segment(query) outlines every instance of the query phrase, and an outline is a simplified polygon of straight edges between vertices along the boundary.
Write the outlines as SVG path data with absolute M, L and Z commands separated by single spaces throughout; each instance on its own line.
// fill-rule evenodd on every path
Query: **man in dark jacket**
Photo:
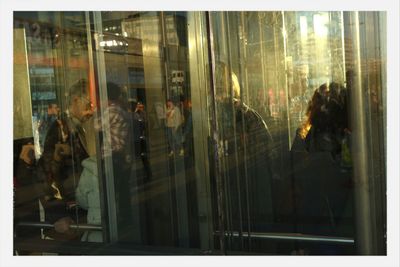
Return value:
M 275 155 L 272 137 L 265 122 L 258 112 L 241 101 L 239 80 L 233 72 L 229 71 L 226 65 L 222 64 L 217 66 L 217 96 L 224 96 L 217 99 L 218 124 L 220 128 L 220 136 L 224 139 L 221 146 L 223 156 L 222 163 L 224 167 L 222 174 L 226 188 L 227 204 L 223 212 L 226 216 L 227 230 L 240 231 L 268 231 L 274 219 L 272 197 L 272 181 L 274 174 L 274 167 Z
M 67 91 L 67 110 L 62 114 L 61 118 L 55 121 L 48 130 L 44 144 L 43 154 L 38 163 L 39 171 L 44 181 L 44 189 L 45 193 L 40 202 L 44 209 L 45 213 L 45 220 L 51 223 L 58 221 L 62 218 L 69 218 L 68 210 L 72 207 L 75 202 L 75 188 L 78 183 L 82 168 L 81 162 L 88 157 L 88 152 L 84 128 L 82 127 L 82 123 L 89 119 L 93 115 L 92 106 L 89 97 L 89 83 L 85 80 L 80 80 Z

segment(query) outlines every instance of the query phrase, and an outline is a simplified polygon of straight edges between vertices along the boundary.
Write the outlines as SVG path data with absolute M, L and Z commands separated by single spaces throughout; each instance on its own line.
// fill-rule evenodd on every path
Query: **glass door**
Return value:
M 209 12 L 210 62 L 212 68 L 215 111 L 213 129 L 215 140 L 217 174 L 214 184 L 217 193 L 212 196 L 219 213 L 216 226 L 220 249 L 228 254 L 234 251 L 246 251 L 270 254 L 308 254 L 317 255 L 366 253 L 359 243 L 362 238 L 381 238 L 379 248 L 374 253 L 384 253 L 383 229 L 385 224 L 375 212 L 385 212 L 385 202 L 381 199 L 382 186 L 385 182 L 385 175 L 382 171 L 375 179 L 367 178 L 375 172 L 365 167 L 377 164 L 382 160 L 372 159 L 377 148 L 373 143 L 373 133 L 368 130 L 370 119 L 361 119 L 377 108 L 365 104 L 371 89 L 375 97 L 374 104 L 383 107 L 384 81 L 375 76 L 372 65 L 385 72 L 385 49 L 375 55 L 368 48 L 374 35 L 360 19 L 371 20 L 378 30 L 385 14 L 377 12 L 239 12 Z M 360 222 L 367 217 L 373 221 L 380 221 L 377 235 L 361 231 Z M 362 179 L 370 190 L 373 182 L 376 192 L 367 195 L 357 179 Z M 354 87 L 354 77 L 358 77 L 359 87 Z
M 106 119 L 110 109 L 111 85 L 121 90 L 117 103 L 127 117 L 126 138 L 130 138 L 132 150 L 125 153 L 129 156 L 130 170 L 124 173 L 117 173 L 122 168 L 121 161 L 113 159 L 113 151 L 109 160 L 103 159 L 104 192 L 107 199 L 109 235 L 110 241 L 124 241 L 143 245 L 189 247 L 209 249 L 211 210 L 209 200 L 209 174 L 206 167 L 209 161 L 207 143 L 208 130 L 207 97 L 207 83 L 199 78 L 204 62 L 199 57 L 203 45 L 198 39 L 204 34 L 199 28 L 202 22 L 200 14 L 195 12 L 94 12 L 94 37 L 96 52 L 97 75 L 99 80 L 100 110 L 105 110 L 101 117 L 103 121 L 100 147 L 100 151 L 113 149 L 107 147 L 106 139 L 118 135 L 118 129 L 113 129 L 111 117 Z

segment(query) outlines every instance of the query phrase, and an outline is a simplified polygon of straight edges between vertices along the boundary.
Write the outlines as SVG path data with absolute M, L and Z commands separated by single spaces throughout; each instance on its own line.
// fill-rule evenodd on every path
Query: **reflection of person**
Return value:
M 68 108 L 60 119 L 56 120 L 49 128 L 44 145 L 44 149 L 42 157 L 39 162 L 45 173 L 48 184 L 48 188 L 49 192 L 53 192 L 52 196 L 59 199 L 68 198 L 70 194 L 74 192 L 73 183 L 72 179 L 76 180 L 82 170 L 81 165 L 82 160 L 88 157 L 87 146 L 85 132 L 81 124 L 92 116 L 91 103 L 88 96 L 88 84 L 85 80 L 81 80 L 70 88 L 68 95 Z M 68 188 L 64 189 L 64 183 L 68 183 Z
M 130 219 L 129 182 L 131 162 L 131 152 L 130 148 L 131 144 L 131 137 L 128 114 L 121 102 L 122 91 L 120 87 L 116 84 L 109 82 L 107 88 L 108 101 L 104 109 L 105 117 L 97 116 L 93 127 L 98 131 L 109 131 L 108 138 L 103 135 L 101 156 L 103 160 L 111 159 L 113 167 L 115 182 L 115 190 L 119 223 L 123 222 L 123 226 L 127 226 Z M 97 174 L 97 162 L 95 157 L 90 157 L 82 162 L 83 171 L 76 191 L 77 204 L 88 211 L 87 218 L 87 223 L 97 225 L 101 224 L 99 185 Z M 102 242 L 102 233 L 99 231 L 89 231 L 84 233 L 82 240 L 94 242 Z M 69 225 L 75 221 L 70 217 L 58 221 L 55 225 L 56 231 L 63 233 L 69 230 Z M 105 118 L 109 118 L 108 129 L 103 129 L 101 120 Z
M 147 121 L 145 107 L 143 103 L 139 102 L 135 106 L 132 102 L 132 106 L 133 130 L 134 141 L 135 153 L 136 157 L 140 157 L 142 161 L 147 177 L 150 178 L 151 176 L 150 164 L 148 159 L 147 150 L 147 142 L 146 125 Z
M 103 147 L 102 156 L 112 156 L 119 159 L 121 163 L 130 163 L 130 139 L 131 137 L 129 129 L 129 115 L 122 101 L 122 89 L 116 84 L 108 81 L 107 86 L 107 90 L 108 102 L 104 108 L 104 117 L 109 119 L 109 124 L 108 122 L 109 129 L 102 129 L 101 117 L 97 116 L 94 126 L 97 131 L 103 131 L 108 130 L 110 134 L 107 139 L 103 138 L 103 143 L 107 143 L 107 145 Z
M 272 190 L 272 180 L 274 173 L 274 160 L 275 154 L 273 148 L 273 141 L 268 128 L 265 122 L 258 112 L 244 103 L 241 99 L 239 80 L 235 73 L 229 71 L 227 66 L 223 64 L 218 64 L 216 72 L 219 77 L 217 81 L 217 87 L 219 95 L 227 96 L 223 99 L 220 99 L 217 104 L 220 108 L 219 112 L 225 114 L 224 117 L 231 116 L 223 119 L 231 122 L 219 121 L 220 125 L 225 126 L 222 130 L 223 131 L 222 138 L 229 138 L 229 147 L 228 154 L 225 154 L 229 166 L 227 170 L 229 175 L 228 188 L 231 192 L 231 200 L 232 224 L 235 229 L 240 229 L 241 224 L 244 229 L 258 231 L 267 230 L 267 225 L 273 221 Z M 232 88 L 232 94 L 228 93 L 229 88 Z
M 182 120 L 182 116 L 180 111 L 178 107 L 176 106 L 175 105 L 171 99 L 170 98 L 167 102 L 166 123 L 168 140 L 170 151 L 169 156 L 173 156 L 175 153 L 179 151 L 179 155 L 183 156 L 184 152 L 182 146 L 181 128 Z
M 338 84 L 334 82 L 329 85 L 325 84 L 321 85 L 318 89 L 316 89 L 308 106 L 306 114 L 307 118 L 298 132 L 300 138 L 305 141 L 307 151 L 330 151 L 335 159 L 340 153 L 341 145 L 341 141 L 344 135 L 347 124 L 346 118 L 347 116 L 345 107 L 339 98 L 340 92 L 345 89 Z
M 98 116 L 95 121 L 94 127 L 96 131 L 102 132 L 102 146 L 101 157 L 106 163 L 109 159 L 112 163 L 115 187 L 115 194 L 117 205 L 117 214 L 119 230 L 124 231 L 131 223 L 131 217 L 130 184 L 132 160 L 132 132 L 131 121 L 123 99 L 123 91 L 120 86 L 111 82 L 107 82 L 107 91 L 108 101 L 104 107 L 104 116 Z M 103 127 L 101 121 L 108 118 L 107 129 Z M 106 167 L 106 164 L 102 164 L 102 167 Z
M 236 125 L 237 138 L 240 138 L 237 143 L 240 144 L 244 158 L 243 173 L 247 180 L 248 192 L 247 192 L 251 206 L 242 210 L 249 212 L 252 221 L 247 226 L 256 231 L 266 230 L 266 226 L 273 221 L 274 217 L 272 198 L 272 184 L 275 173 L 274 169 L 276 153 L 273 146 L 273 140 L 266 123 L 258 112 L 244 103 L 240 99 L 240 86 L 236 75 L 232 72 L 232 80 L 234 92 L 234 97 L 233 102 Z M 242 181 L 242 187 L 246 189 L 246 181 Z M 244 201 L 242 199 L 242 207 L 245 207 Z M 241 195 L 246 196 L 246 194 Z
M 340 97 L 345 89 L 333 81 L 330 85 L 324 84 L 316 89 L 308 106 L 305 121 L 298 130 L 291 151 L 294 164 L 294 186 L 299 194 L 295 202 L 297 214 L 298 231 L 313 234 L 331 234 L 346 235 L 346 233 L 339 233 L 338 225 L 344 222 L 344 210 L 351 193 L 351 173 L 348 168 L 344 168 L 344 163 L 347 163 L 349 150 L 346 107 Z M 330 253 L 325 251 L 315 253 Z
M 85 132 L 81 124 L 92 116 L 93 113 L 91 103 L 88 96 L 89 88 L 89 83 L 85 80 L 80 80 L 71 87 L 67 93 L 67 103 L 68 107 L 64 114 L 49 127 L 44 145 L 44 150 L 38 164 L 45 181 L 45 197 L 41 199 L 41 205 L 43 205 L 45 212 L 46 220 L 52 223 L 63 217 L 68 217 L 68 203 L 73 203 L 75 200 L 75 185 L 78 181 L 82 170 L 81 162 L 88 157 L 87 146 Z

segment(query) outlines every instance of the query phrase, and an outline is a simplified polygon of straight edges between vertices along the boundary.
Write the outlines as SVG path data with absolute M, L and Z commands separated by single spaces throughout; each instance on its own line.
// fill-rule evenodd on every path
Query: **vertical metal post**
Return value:
M 222 253 L 225 253 L 225 214 L 224 191 L 224 181 L 222 175 L 221 164 L 220 160 L 222 157 L 221 153 L 223 152 L 219 148 L 219 129 L 217 120 L 216 97 L 217 96 L 215 70 L 215 57 L 214 53 L 215 49 L 214 45 L 213 30 L 211 20 L 212 20 L 210 12 L 207 12 L 206 21 L 209 42 L 208 43 L 209 47 L 208 48 L 210 64 L 211 88 L 212 92 L 211 97 L 211 105 L 210 105 L 212 117 L 212 143 L 214 152 L 215 164 L 215 173 L 217 192 L 218 219 L 219 233 L 219 237 L 220 249 Z
M 174 194 L 175 201 L 171 204 L 176 207 L 176 218 L 174 218 L 172 225 L 176 225 L 177 231 L 177 238 L 179 246 L 184 247 L 189 247 L 190 236 L 189 232 L 188 201 L 186 187 L 186 181 L 185 174 L 181 172 L 177 171 L 185 168 L 183 158 L 174 158 L 174 159 L 170 167 L 174 170 L 170 177 L 171 185 L 171 194 Z M 163 45 L 163 55 L 165 79 L 166 93 L 168 97 L 170 97 L 169 82 L 169 68 L 172 60 L 169 56 L 169 46 L 167 38 L 166 22 L 167 24 L 165 13 L 161 10 L 160 15 L 161 38 Z
M 360 35 L 359 12 L 345 12 L 344 17 L 344 23 L 345 31 L 348 31 L 346 35 L 350 47 L 346 47 L 352 52 L 352 61 L 349 62 L 351 66 L 346 66 L 346 69 L 351 69 L 354 74 L 350 79 L 346 80 L 351 101 L 350 105 L 352 140 L 353 177 L 354 183 L 354 209 L 355 231 L 355 240 L 357 253 L 361 255 L 368 255 L 375 254 L 374 244 L 376 243 L 374 236 L 374 229 L 373 225 L 374 219 L 371 210 L 371 196 L 370 179 L 368 169 L 368 148 L 366 122 L 366 110 L 364 93 L 362 80 L 362 76 L 360 46 Z
M 103 172 L 99 172 L 101 176 L 103 186 L 103 190 L 100 192 L 105 192 L 108 218 L 108 227 L 109 241 L 114 242 L 118 240 L 118 228 L 117 211 L 115 195 L 115 188 L 113 166 L 111 158 L 107 157 L 104 161 L 104 165 Z M 100 103 L 106 103 L 108 98 L 106 87 L 106 76 L 104 52 L 100 48 L 99 43 L 103 40 L 102 36 L 102 19 L 100 10 L 93 13 L 94 27 L 95 34 L 97 32 L 96 57 L 99 93 Z M 110 134 L 109 129 L 109 116 L 104 112 L 104 108 L 100 108 L 100 113 L 104 139 L 108 139 Z M 103 144 L 98 144 L 97 151 L 102 151 L 99 145 L 107 146 L 108 142 L 104 142 Z M 98 162 L 102 162 L 101 157 L 101 153 L 97 153 Z
M 209 59 L 207 48 L 208 42 L 206 37 L 205 12 L 188 12 L 188 39 L 190 74 L 191 98 L 193 106 L 192 111 L 193 124 L 193 129 L 195 168 L 198 212 L 198 216 L 200 244 L 200 249 L 214 249 L 213 223 L 212 218 L 211 189 L 210 180 L 208 151 L 209 147 L 207 141 L 209 134 L 209 117 L 207 95 L 210 90 L 210 77 L 206 70 Z
M 170 61 L 168 45 L 167 40 L 167 32 L 165 26 L 166 22 L 165 18 L 165 14 L 162 10 L 160 13 L 159 11 L 160 16 L 159 21 L 160 19 L 161 36 L 162 46 L 163 44 L 162 54 L 164 66 L 165 82 L 165 88 L 167 99 L 170 98 L 169 78 L 170 76 L 169 64 L 168 62 Z
M 239 157 L 237 148 L 238 146 L 238 141 L 237 128 L 235 116 L 231 119 L 233 120 L 233 137 L 235 150 L 234 155 L 235 153 L 235 162 L 234 160 L 235 172 L 236 173 L 235 178 L 236 182 L 238 199 L 236 203 L 239 215 L 239 233 L 241 249 L 244 250 L 243 224 L 242 205 L 242 197 L 240 189 L 240 182 L 241 176 L 240 178 L 239 163 Z M 232 82 L 230 77 L 229 87 L 230 89 L 229 98 L 232 102 L 234 95 Z M 229 238 L 230 246 L 232 246 L 232 242 L 233 230 L 232 224 L 231 222 L 229 234 Z M 230 63 L 232 56 L 230 46 L 228 52 L 228 58 Z M 227 22 L 227 32 L 231 32 L 229 20 Z M 235 108 L 232 104 L 230 108 L 233 115 L 235 113 Z M 242 44 L 243 50 L 245 50 L 244 41 L 238 45 Z M 231 64 L 229 64 L 229 72 L 232 72 L 231 68 Z M 241 18 L 241 11 L 236 18 Z M 232 215 L 230 211 L 231 220 L 232 222 Z M 242 29 L 242 33 L 244 33 L 244 29 Z M 229 41 L 227 43 L 229 46 Z M 230 202 L 230 207 L 232 204 Z
M 282 29 L 283 41 L 284 61 L 284 65 L 285 73 L 289 72 L 288 71 L 287 60 L 287 44 L 288 40 L 287 35 L 285 17 L 285 12 L 283 11 L 281 12 L 282 20 Z M 285 97 L 286 110 L 287 116 L 286 115 L 287 120 L 288 134 L 288 138 L 289 148 L 291 148 L 291 144 L 293 143 L 292 136 L 293 136 L 291 124 L 290 120 L 291 120 L 290 112 L 289 101 L 288 97 Z M 289 86 L 288 81 L 287 74 L 283 77 L 285 77 L 285 86 L 286 96 L 290 95 L 289 94 Z

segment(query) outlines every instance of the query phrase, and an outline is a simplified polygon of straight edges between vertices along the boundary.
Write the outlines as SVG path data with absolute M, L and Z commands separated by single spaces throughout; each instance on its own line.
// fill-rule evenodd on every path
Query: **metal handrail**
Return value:
M 54 228 L 54 224 L 53 224 L 46 222 L 21 222 L 17 223 L 18 228 L 19 227 L 29 227 L 46 228 L 50 228 L 48 229 Z M 102 226 L 101 225 L 83 224 L 70 224 L 70 229 L 92 230 L 102 230 Z
M 249 232 L 244 232 L 241 234 L 238 232 L 230 232 L 226 231 L 224 236 L 239 237 L 248 237 L 260 239 L 284 240 L 301 241 L 321 242 L 334 243 L 341 243 L 354 244 L 354 238 L 328 236 L 312 235 L 297 233 L 280 233 L 258 232 L 251 232 L 249 236 Z M 214 234 L 220 236 L 220 232 L 216 231 Z
M 318 235 L 312 235 L 297 233 L 281 233 L 259 232 L 251 232 L 250 235 L 252 238 L 263 239 L 281 240 L 304 241 L 320 242 L 337 243 L 343 243 L 354 244 L 354 239 L 345 237 L 324 236 Z M 54 228 L 54 224 L 46 222 L 19 222 L 16 226 L 26 227 L 49 228 Z M 93 230 L 102 230 L 102 226 L 98 225 L 84 224 L 70 224 L 70 229 Z M 244 232 L 241 234 L 238 232 L 230 232 L 226 231 L 224 236 L 239 237 L 249 237 L 249 232 Z M 220 231 L 216 231 L 213 235 L 220 235 Z

